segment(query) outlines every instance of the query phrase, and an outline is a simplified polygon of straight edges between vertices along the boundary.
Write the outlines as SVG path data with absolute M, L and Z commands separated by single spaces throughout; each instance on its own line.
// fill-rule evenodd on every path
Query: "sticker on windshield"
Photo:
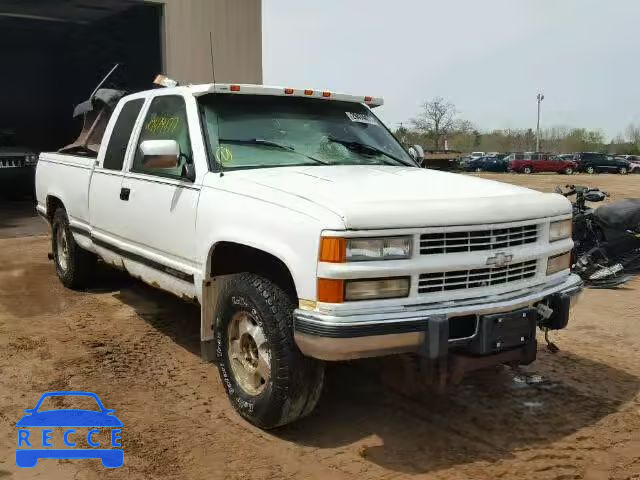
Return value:
M 364 123 L 374 125 L 378 125 L 374 117 L 366 113 L 349 112 L 345 112 L 347 116 L 351 121 L 360 123 Z
M 232 152 L 228 147 L 224 146 L 218 146 L 216 150 L 216 155 L 220 163 L 224 166 L 230 166 L 233 162 L 233 156 Z

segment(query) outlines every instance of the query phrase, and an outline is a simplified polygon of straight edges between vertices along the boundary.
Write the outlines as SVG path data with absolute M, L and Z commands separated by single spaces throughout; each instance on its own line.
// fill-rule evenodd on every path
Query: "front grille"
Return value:
M 0 157 L 0 168 L 7 168 L 22 167 L 26 166 L 26 161 L 24 156 L 20 157 Z
M 515 263 L 502 267 L 490 267 L 477 269 L 443 272 L 426 273 L 419 276 L 418 291 L 420 294 L 454 290 L 484 287 L 507 283 L 515 282 L 534 277 L 536 273 L 537 265 L 537 260 L 531 260 L 523 262 Z
M 538 238 L 538 224 L 513 227 L 499 228 L 488 230 L 430 233 L 420 235 L 420 253 L 424 255 L 482 251 L 508 248 L 536 242 Z

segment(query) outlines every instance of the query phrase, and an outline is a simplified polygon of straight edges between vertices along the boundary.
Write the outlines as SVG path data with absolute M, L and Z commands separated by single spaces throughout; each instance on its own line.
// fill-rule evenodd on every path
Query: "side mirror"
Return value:
M 180 152 L 180 148 L 178 144 L 175 140 L 146 140 L 141 143 L 139 147 L 143 156 L 143 163 L 145 167 L 152 168 L 165 169 L 176 168 L 179 164 Z
M 192 182 L 195 181 L 196 177 L 196 173 L 194 164 L 192 162 L 188 162 L 184 164 L 183 169 L 182 176 Z

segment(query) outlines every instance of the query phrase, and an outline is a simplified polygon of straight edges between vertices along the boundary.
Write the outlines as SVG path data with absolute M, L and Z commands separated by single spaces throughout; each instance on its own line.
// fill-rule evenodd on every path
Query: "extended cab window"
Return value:
M 182 96 L 156 96 L 152 101 L 147 112 L 138 141 L 132 170 L 138 172 L 178 178 L 182 177 L 185 162 L 192 162 L 192 152 L 189 134 L 185 102 Z M 180 150 L 180 158 L 177 165 L 166 167 L 166 161 L 154 157 L 145 159 L 140 148 L 141 143 L 148 140 L 174 140 L 178 143 Z
M 395 165 L 416 166 L 409 155 L 367 107 L 359 103 L 342 101 L 259 95 L 209 94 L 200 99 L 206 122 L 206 129 L 210 154 L 224 169 L 274 167 L 301 165 Z
M 103 163 L 103 168 L 111 170 L 122 170 L 127 147 L 133 128 L 145 99 L 136 99 L 128 101 L 124 104 L 117 118 L 108 143 Z

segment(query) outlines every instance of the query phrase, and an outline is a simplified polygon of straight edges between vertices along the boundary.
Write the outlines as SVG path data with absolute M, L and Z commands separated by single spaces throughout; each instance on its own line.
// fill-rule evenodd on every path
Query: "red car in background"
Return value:
M 567 174 L 573 174 L 577 167 L 577 163 L 572 160 L 548 153 L 532 152 L 527 152 L 523 153 L 512 153 L 506 159 L 509 163 L 509 167 L 510 171 L 529 174 L 536 172 L 551 172 Z

